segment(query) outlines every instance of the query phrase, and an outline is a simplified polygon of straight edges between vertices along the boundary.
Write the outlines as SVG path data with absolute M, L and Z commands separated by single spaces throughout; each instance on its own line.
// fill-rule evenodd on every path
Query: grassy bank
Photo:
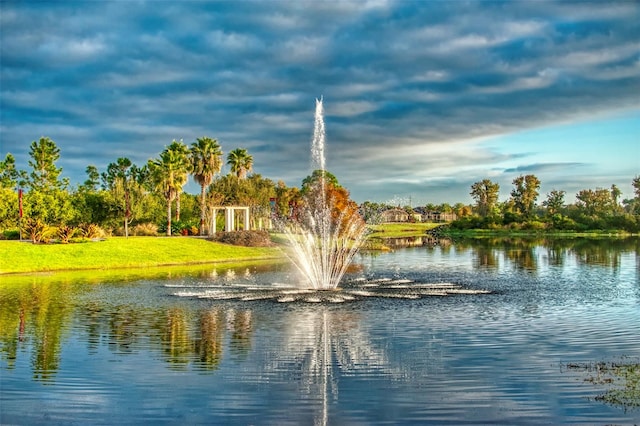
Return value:
M 634 234 L 624 231 L 602 231 L 598 230 L 578 232 L 579 231 L 552 231 L 520 230 L 498 229 L 480 229 L 458 230 L 447 228 L 443 228 L 439 235 L 451 237 L 467 237 L 471 238 L 494 237 L 530 237 L 535 236 L 576 238 L 574 237 L 596 238 L 623 237 L 638 236 Z
M 368 237 L 373 239 L 378 238 L 398 238 L 416 236 L 424 236 L 426 232 L 440 225 L 436 223 L 384 223 L 386 224 L 372 225 L 367 226 L 370 232 Z
M 40 272 L 66 270 L 128 268 L 147 267 L 167 265 L 206 263 L 260 259 L 279 258 L 283 256 L 280 249 L 272 247 L 245 247 L 216 243 L 197 238 L 181 237 L 164 238 L 160 237 L 134 237 L 128 238 L 115 237 L 102 241 L 68 244 L 57 244 L 35 245 L 29 242 L 0 241 L 0 274 Z

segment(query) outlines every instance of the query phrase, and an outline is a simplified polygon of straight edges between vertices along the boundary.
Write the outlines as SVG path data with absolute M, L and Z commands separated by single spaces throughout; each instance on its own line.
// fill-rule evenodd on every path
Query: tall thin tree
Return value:
M 187 174 L 190 166 L 188 158 L 183 149 L 178 145 L 183 143 L 174 141 L 171 145 L 163 150 L 159 159 L 153 160 L 149 160 L 148 167 L 151 181 L 156 189 L 162 194 L 165 199 L 167 206 L 167 235 L 171 236 L 171 209 L 173 201 L 177 200 L 178 196 L 186 182 Z
M 204 235 L 205 231 L 206 203 L 206 190 L 211 184 L 215 175 L 221 171 L 223 153 L 217 140 L 207 137 L 198 138 L 191 146 L 190 152 L 191 172 L 196 182 L 201 186 L 200 205 L 200 224 L 199 231 L 200 235 Z

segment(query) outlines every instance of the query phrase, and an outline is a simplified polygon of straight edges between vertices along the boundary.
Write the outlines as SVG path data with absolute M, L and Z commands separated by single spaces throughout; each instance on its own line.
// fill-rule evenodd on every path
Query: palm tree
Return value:
M 205 226 L 206 194 L 206 188 L 211 185 L 215 175 L 221 171 L 223 153 L 219 144 L 216 139 L 212 139 L 208 137 L 200 137 L 191 146 L 190 153 L 191 171 L 196 181 L 201 186 L 200 209 L 200 235 L 204 235 Z
M 178 199 L 183 186 L 186 184 L 188 171 L 190 166 L 187 154 L 188 150 L 182 142 L 176 142 L 175 139 L 170 146 L 165 148 L 160 155 L 160 159 L 153 160 L 149 160 L 148 166 L 151 180 L 158 191 L 162 193 L 167 203 L 167 235 L 171 236 L 171 206 L 173 201 Z M 179 221 L 179 213 L 175 216 Z
M 238 178 L 242 179 L 246 178 L 247 173 L 252 170 L 253 161 L 253 157 L 249 155 L 246 149 L 242 148 L 238 148 L 228 153 L 227 159 L 227 164 L 231 165 L 231 173 L 235 173 Z
M 178 162 L 179 166 L 177 177 L 177 181 L 180 186 L 176 198 L 176 221 L 180 220 L 181 205 L 180 200 L 183 186 L 187 183 L 188 175 L 191 170 L 191 164 L 189 158 L 189 149 L 181 140 L 177 143 L 174 139 L 167 149 L 174 151 L 177 158 L 179 158 Z

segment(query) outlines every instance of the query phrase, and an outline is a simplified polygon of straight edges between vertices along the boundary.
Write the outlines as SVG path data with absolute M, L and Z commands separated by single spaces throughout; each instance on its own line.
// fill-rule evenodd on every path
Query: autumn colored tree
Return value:
M 331 224 L 332 228 L 337 229 L 339 234 L 345 232 L 348 226 L 352 225 L 356 222 L 360 223 L 364 222 L 359 213 L 358 205 L 351 199 L 348 191 L 338 183 L 337 178 L 329 172 L 320 170 L 316 170 L 311 175 L 304 179 L 301 192 L 303 199 L 301 209 L 303 213 L 299 219 L 303 221 L 310 217 L 319 217 L 319 213 L 328 208 L 330 212 Z

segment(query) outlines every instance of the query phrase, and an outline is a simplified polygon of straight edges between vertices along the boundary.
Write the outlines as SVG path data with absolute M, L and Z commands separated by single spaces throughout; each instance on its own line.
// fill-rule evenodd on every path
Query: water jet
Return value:
M 323 100 L 321 96 L 316 102 L 313 138 L 311 145 L 311 156 L 312 168 L 316 177 L 304 197 L 302 205 L 296 217 L 285 224 L 284 230 L 291 248 L 290 259 L 306 281 L 301 285 L 317 290 L 329 290 L 337 288 L 353 258 L 364 241 L 366 228 L 363 220 L 357 212 L 344 208 L 340 209 L 336 204 L 330 188 L 331 183 L 327 182 L 327 173 L 325 167 L 325 130 Z

